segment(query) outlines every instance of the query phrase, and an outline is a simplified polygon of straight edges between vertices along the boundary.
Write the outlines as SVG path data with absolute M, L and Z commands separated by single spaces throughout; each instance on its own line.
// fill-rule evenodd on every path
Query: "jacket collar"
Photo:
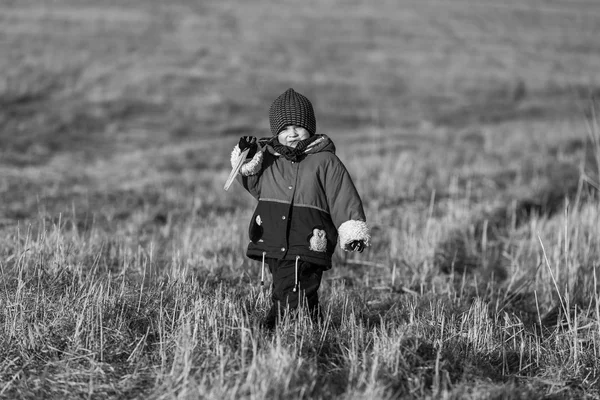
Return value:
M 328 136 L 323 134 L 319 134 L 315 140 L 308 145 L 304 152 L 304 153 L 309 154 L 315 154 L 321 152 L 330 152 L 335 154 L 336 149 L 334 143 Z M 259 139 L 259 144 L 266 149 L 269 153 L 279 157 L 280 154 L 276 152 L 271 144 L 273 140 L 277 140 L 275 135 L 272 137 Z

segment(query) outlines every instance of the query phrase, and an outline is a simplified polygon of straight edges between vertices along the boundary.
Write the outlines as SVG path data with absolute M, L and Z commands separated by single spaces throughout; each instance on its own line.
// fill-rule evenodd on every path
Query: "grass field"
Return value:
M 53 1 L 7 0 L 0 5 L 0 398 L 291 399 L 372 399 L 417 398 L 471 399 L 600 398 L 600 377 L 600 124 L 594 99 L 600 95 L 600 9 L 594 0 L 505 1 L 475 0 L 366 2 L 361 0 L 259 1 L 57 0 Z M 236 184 L 227 193 L 222 188 L 230 169 L 229 154 L 240 135 L 269 136 L 267 112 L 272 100 L 290 86 L 309 97 L 315 106 L 318 132 L 331 136 L 363 199 L 374 242 L 363 254 L 335 253 L 334 268 L 326 273 L 320 294 L 327 316 L 320 327 L 303 318 L 286 322 L 272 337 L 257 325 L 269 306 L 269 290 L 260 287 L 260 266 L 244 257 L 253 199 Z

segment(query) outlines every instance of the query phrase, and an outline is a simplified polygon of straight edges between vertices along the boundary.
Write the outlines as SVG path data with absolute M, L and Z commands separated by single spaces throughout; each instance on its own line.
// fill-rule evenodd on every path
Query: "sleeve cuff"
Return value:
M 255 175 L 259 172 L 262 164 L 263 158 L 263 151 L 257 151 L 253 158 L 249 160 L 245 161 L 240 170 L 240 174 L 244 176 L 248 176 Z M 233 148 L 230 159 L 231 164 L 232 168 L 236 165 L 242 153 L 238 145 Z
M 346 250 L 346 246 L 353 241 L 363 241 L 367 248 L 370 244 L 370 238 L 369 229 L 366 222 L 358 220 L 348 220 L 340 225 L 338 229 L 339 240 L 340 246 L 343 250 Z

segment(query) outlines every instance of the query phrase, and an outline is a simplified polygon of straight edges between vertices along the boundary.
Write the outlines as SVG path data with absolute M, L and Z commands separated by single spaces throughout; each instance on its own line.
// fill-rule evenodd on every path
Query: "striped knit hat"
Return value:
M 290 87 L 274 101 L 271 106 L 269 112 L 270 127 L 273 135 L 277 135 L 286 125 L 296 125 L 304 128 L 308 130 L 311 136 L 315 134 L 316 130 L 316 121 L 313 108 L 311 103 L 306 97 L 301 94 L 296 92 Z

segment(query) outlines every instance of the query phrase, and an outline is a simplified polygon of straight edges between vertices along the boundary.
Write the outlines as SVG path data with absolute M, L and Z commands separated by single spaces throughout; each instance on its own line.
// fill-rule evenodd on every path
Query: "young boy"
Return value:
M 362 202 L 350 176 L 345 167 L 335 154 L 335 146 L 327 135 L 316 135 L 316 122 L 312 104 L 306 97 L 290 88 L 278 97 L 270 107 L 269 115 L 272 137 L 258 140 L 254 137 L 242 137 L 234 148 L 231 157 L 232 166 L 237 164 L 244 149 L 250 150 L 237 178 L 243 186 L 258 202 L 249 226 L 250 242 L 247 251 L 247 257 L 263 262 L 267 263 L 273 278 L 272 291 L 272 306 L 263 323 L 266 328 L 274 329 L 277 319 L 286 308 L 294 309 L 306 302 L 312 316 L 317 318 L 319 311 L 318 291 L 323 271 L 331 268 L 331 258 L 338 240 L 343 251 L 361 251 L 369 245 L 370 237 Z

